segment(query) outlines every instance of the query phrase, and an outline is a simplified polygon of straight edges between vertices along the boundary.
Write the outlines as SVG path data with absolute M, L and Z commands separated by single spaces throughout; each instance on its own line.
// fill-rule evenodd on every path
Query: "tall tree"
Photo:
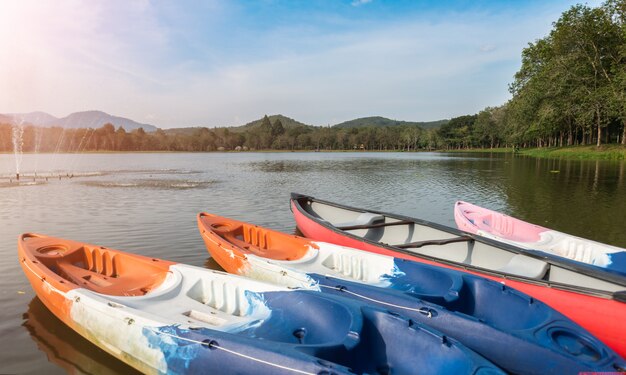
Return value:
M 285 133 L 285 130 L 282 123 L 278 117 L 275 122 L 271 125 L 271 134 L 273 138 L 277 137 Z

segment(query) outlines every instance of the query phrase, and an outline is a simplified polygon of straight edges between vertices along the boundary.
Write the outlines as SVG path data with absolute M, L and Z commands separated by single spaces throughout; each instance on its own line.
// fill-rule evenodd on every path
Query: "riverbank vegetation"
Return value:
M 582 146 L 560 147 L 547 147 L 527 149 L 520 151 L 521 154 L 535 157 L 548 158 L 573 159 L 608 160 L 626 160 L 626 146 L 618 145 L 603 145 L 599 147 L 592 145 L 580 145 Z
M 626 144 L 626 0 L 609 0 L 600 6 L 575 5 L 561 15 L 547 36 L 531 43 L 522 52 L 522 65 L 509 87 L 513 98 L 503 105 L 486 108 L 476 114 L 461 116 L 445 121 L 426 123 L 438 127 L 428 128 L 399 120 L 388 126 L 392 120 L 377 118 L 357 119 L 345 126 L 322 127 L 306 125 L 283 116 L 270 116 L 241 127 L 171 129 L 149 132 L 139 129 L 128 132 L 123 128 L 107 124 L 97 129 L 42 128 L 31 126 L 19 127 L 17 141 L 15 125 L 0 125 L 0 152 L 10 152 L 17 147 L 24 152 L 156 151 L 287 150 L 352 150 L 389 151 L 495 149 L 509 148 L 535 155 L 562 155 L 578 153 L 581 158 L 608 153 L 602 146 L 612 144 Z M 573 151 L 555 152 L 554 147 L 595 145 L 596 149 L 577 148 Z M 609 150 L 610 158 L 624 157 L 623 148 Z

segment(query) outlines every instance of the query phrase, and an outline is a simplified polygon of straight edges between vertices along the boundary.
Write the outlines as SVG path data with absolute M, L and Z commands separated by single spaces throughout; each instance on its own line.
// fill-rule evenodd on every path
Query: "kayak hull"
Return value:
M 624 358 L 626 357 L 626 325 L 622 324 L 623 317 L 626 316 L 626 299 L 620 293 L 607 293 L 562 285 L 551 284 L 547 282 L 498 273 L 476 267 L 469 267 L 465 264 L 449 261 L 442 261 L 436 258 L 410 253 L 401 249 L 364 238 L 336 228 L 329 222 L 307 212 L 303 207 L 302 200 L 314 200 L 323 204 L 336 204 L 293 193 L 291 201 L 291 209 L 298 228 L 306 237 L 317 240 L 359 249 L 371 252 L 462 271 L 494 280 L 518 290 L 547 304 L 587 330 Z M 416 220 L 419 224 L 425 221 L 404 217 L 400 219 Z M 351 207 L 336 205 L 347 210 L 353 209 Z M 389 216 L 400 217 L 397 215 L 382 213 Z M 458 233 L 450 227 L 450 232 Z M 365 209 L 358 212 L 367 212 Z

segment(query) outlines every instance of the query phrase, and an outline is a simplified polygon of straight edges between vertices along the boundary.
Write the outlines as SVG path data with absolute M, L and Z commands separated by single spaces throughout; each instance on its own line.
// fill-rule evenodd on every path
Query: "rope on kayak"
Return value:
M 350 294 L 363 299 L 380 304 L 396 308 L 417 312 L 430 318 L 434 317 L 433 316 L 433 310 L 425 307 L 417 308 L 393 304 L 388 302 L 382 301 L 357 293 L 353 292 L 349 290 L 345 287 L 337 287 L 329 286 L 318 283 L 316 283 L 316 286 L 332 289 Z M 265 270 L 274 273 L 279 274 L 284 277 L 288 277 L 293 279 L 302 283 L 302 280 L 292 275 L 286 271 L 279 271 L 275 269 L 265 267 L 261 264 L 255 262 L 254 266 Z M 274 264 L 267 261 L 268 264 Z M 246 259 L 244 256 L 242 259 Z M 307 273 L 301 273 L 305 275 Z
M 314 373 L 308 372 L 288 367 L 270 362 L 234 351 L 215 344 L 209 343 L 210 348 L 218 349 L 246 359 L 261 363 L 278 368 L 294 372 L 295 373 L 307 375 L 317 375 Z M 163 332 L 151 327 L 143 326 L 158 334 L 162 334 L 186 341 L 202 345 L 203 346 L 207 346 L 206 342 L 191 339 Z M 30 267 L 26 261 L 23 261 L 24 265 L 36 276 L 49 286 L 50 289 L 64 296 L 66 295 L 66 293 L 58 289 L 48 282 L 45 278 L 40 276 Z M 104 313 L 109 317 L 115 319 L 119 319 L 118 316 Z M 131 324 L 133 320 L 131 319 L 127 324 Z M 84 305 L 82 306 L 91 307 L 88 305 Z
M 393 304 L 388 302 L 382 301 L 369 297 L 350 291 L 344 287 L 333 287 L 316 283 L 316 286 L 332 289 L 347 293 L 366 300 L 380 304 L 396 308 L 417 312 L 430 318 L 433 318 L 433 310 L 425 307 L 417 308 Z M 269 272 L 281 275 L 282 276 L 291 278 L 301 283 L 304 281 L 290 274 L 290 272 L 283 270 L 279 271 L 272 268 L 264 267 L 262 263 L 255 263 L 253 267 L 261 268 Z M 240 256 L 233 254 L 233 258 L 239 258 L 243 260 L 247 260 L 247 256 Z M 276 265 L 268 261 L 265 262 L 269 264 Z M 306 273 L 302 272 L 302 274 L 307 275 Z
M 157 334 L 169 336 L 181 340 L 189 342 L 213 349 L 218 349 L 232 354 L 237 356 L 274 367 L 300 374 L 307 375 L 317 375 L 316 373 L 308 372 L 274 363 L 257 358 L 225 348 L 212 341 L 207 342 L 205 341 L 200 341 L 161 331 L 154 327 L 144 325 L 140 325 L 141 327 L 149 330 Z M 120 316 L 107 313 L 107 310 L 94 309 L 93 306 L 83 304 L 83 308 L 90 308 L 115 320 L 121 320 Z M 122 320 L 129 325 L 134 324 L 135 320 L 127 317 Z M 113 307 L 110 304 L 109 307 Z
M 270 362 L 228 349 L 210 342 L 209 343 L 188 338 L 183 337 L 165 332 L 160 331 L 152 327 L 146 327 L 158 334 L 166 335 L 174 338 L 182 340 L 201 345 L 206 347 L 207 345 L 212 349 L 218 349 L 240 357 L 244 358 L 278 368 L 285 370 L 291 371 L 296 373 L 308 375 L 316 375 L 316 373 L 308 372 Z
M 224 351 L 237 356 L 278 368 L 300 374 L 309 375 L 316 375 L 316 373 L 308 372 L 273 363 L 225 348 L 221 346 L 187 338 L 172 334 L 160 331 L 152 327 L 143 326 L 158 334 L 166 335 L 171 337 L 205 346 L 209 345 L 210 348 L 217 349 Z M 53 291 L 65 297 L 66 293 L 60 290 L 55 287 L 43 277 L 36 272 L 29 266 L 25 258 L 22 262 L 30 271 Z M 118 315 L 104 314 L 114 319 L 119 319 Z M 134 320 L 131 319 L 126 322 L 131 325 Z M 91 307 L 88 305 L 82 305 L 86 307 Z M 78 302 L 79 298 L 75 301 Z
M 321 287 L 332 289 L 350 294 L 366 300 L 385 305 L 397 308 L 418 312 L 422 314 L 427 316 L 428 318 L 432 318 L 433 312 L 431 309 L 423 307 L 421 308 L 416 308 L 403 306 L 381 301 L 353 292 L 349 290 L 344 287 L 336 287 L 324 285 L 318 285 Z

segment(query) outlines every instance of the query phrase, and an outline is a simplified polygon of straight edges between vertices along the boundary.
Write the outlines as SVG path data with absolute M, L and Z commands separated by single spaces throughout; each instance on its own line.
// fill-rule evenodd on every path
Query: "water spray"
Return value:
M 23 155 L 23 137 L 24 129 L 23 124 L 24 120 L 22 119 L 14 125 L 13 124 L 12 131 L 12 139 L 15 159 L 16 169 L 16 178 L 19 182 L 20 168 L 21 164 Z

